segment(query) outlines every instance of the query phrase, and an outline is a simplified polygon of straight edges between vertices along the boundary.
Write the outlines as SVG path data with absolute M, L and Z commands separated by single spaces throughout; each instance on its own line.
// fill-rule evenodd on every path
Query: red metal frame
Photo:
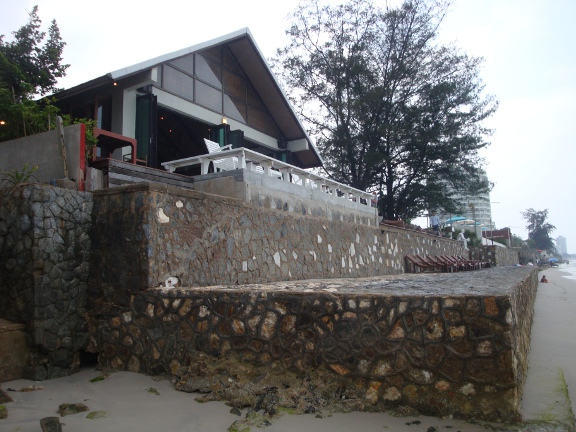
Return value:
M 128 137 L 98 128 L 94 128 L 94 136 L 98 141 L 97 147 L 98 147 L 107 154 L 100 156 L 104 158 L 110 159 L 114 151 L 122 147 L 131 146 L 132 152 L 131 163 L 136 164 L 137 143 L 136 139 Z M 96 159 L 96 149 L 94 149 L 94 159 Z

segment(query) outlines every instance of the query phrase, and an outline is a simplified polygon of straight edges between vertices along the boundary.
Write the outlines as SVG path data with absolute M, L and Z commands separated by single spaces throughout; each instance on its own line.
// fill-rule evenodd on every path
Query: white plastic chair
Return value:
M 238 168 L 238 157 L 229 157 L 227 158 L 213 160 L 214 172 L 234 170 Z M 224 151 L 232 149 L 232 144 L 227 145 L 222 147 L 217 143 L 207 139 L 204 139 L 206 145 L 209 153 L 210 154 L 220 153 Z

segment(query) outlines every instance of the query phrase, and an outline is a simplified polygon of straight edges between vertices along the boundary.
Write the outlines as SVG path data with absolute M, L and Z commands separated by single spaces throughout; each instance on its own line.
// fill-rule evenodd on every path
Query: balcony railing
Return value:
M 201 175 L 208 174 L 211 161 L 216 171 L 226 171 L 234 169 L 248 169 L 267 176 L 275 177 L 280 181 L 289 182 L 306 188 L 317 189 L 333 196 L 336 204 L 338 200 L 346 200 L 356 203 L 358 207 L 366 211 L 366 207 L 376 207 L 376 197 L 372 194 L 329 179 L 246 148 L 237 148 L 166 162 L 160 164 L 170 172 L 174 172 L 178 168 L 201 164 Z

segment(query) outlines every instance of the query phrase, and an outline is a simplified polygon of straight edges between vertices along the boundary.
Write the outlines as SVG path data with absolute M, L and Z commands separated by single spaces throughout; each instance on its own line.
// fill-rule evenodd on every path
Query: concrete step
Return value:
M 24 368 L 30 363 L 30 350 L 26 344 L 25 325 L 11 322 L 7 320 L 0 318 L 0 383 L 23 378 Z

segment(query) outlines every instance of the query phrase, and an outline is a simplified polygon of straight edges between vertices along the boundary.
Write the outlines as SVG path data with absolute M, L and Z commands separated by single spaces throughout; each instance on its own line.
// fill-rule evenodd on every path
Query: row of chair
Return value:
M 421 272 L 450 272 L 467 271 L 490 267 L 491 265 L 490 261 L 468 259 L 461 256 L 450 255 L 429 256 L 407 255 L 405 256 L 406 266 L 406 271 L 414 273 Z

